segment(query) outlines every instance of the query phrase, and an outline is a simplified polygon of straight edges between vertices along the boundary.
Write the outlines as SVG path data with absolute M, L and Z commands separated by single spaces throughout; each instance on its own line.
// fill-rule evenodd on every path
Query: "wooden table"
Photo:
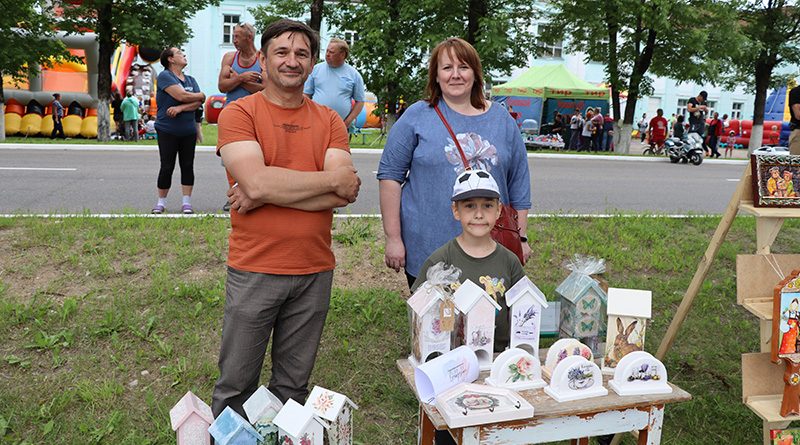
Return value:
M 665 394 L 621 397 L 610 389 L 607 396 L 560 403 L 549 397 L 542 389 L 528 390 L 519 392 L 534 408 L 534 418 L 475 426 L 449 430 L 455 441 L 463 445 L 493 445 L 536 444 L 571 439 L 573 444 L 588 444 L 588 437 L 639 430 L 639 445 L 659 445 L 665 404 L 691 400 L 691 394 L 670 383 L 673 393 Z M 434 429 L 443 430 L 448 428 L 443 418 L 434 405 L 420 403 L 418 445 L 430 445 L 434 444 Z M 414 379 L 414 368 L 407 359 L 397 360 L 397 366 L 408 384 L 416 394 Z M 483 372 L 476 382 L 481 384 L 488 373 Z M 604 376 L 604 385 L 607 389 L 610 376 Z

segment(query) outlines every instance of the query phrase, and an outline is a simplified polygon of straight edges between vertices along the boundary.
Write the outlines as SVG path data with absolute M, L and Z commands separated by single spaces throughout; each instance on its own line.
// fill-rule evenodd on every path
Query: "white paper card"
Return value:
M 420 400 L 431 405 L 437 395 L 461 383 L 471 383 L 477 379 L 479 374 L 479 366 L 478 359 L 474 351 L 469 346 L 462 346 L 421 365 L 415 369 L 415 386 Z

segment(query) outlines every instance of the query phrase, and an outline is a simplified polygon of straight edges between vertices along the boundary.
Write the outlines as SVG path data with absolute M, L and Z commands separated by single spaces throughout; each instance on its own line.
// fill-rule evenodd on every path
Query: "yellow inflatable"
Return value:
M 68 115 L 62 119 L 62 124 L 66 137 L 77 137 L 81 132 L 82 118 L 77 115 Z
M 11 136 L 17 134 L 19 131 L 21 124 L 22 117 L 18 114 L 14 113 L 5 113 L 5 132 L 6 136 Z
M 96 138 L 98 133 L 97 126 L 97 116 L 87 116 L 82 120 L 81 131 L 81 136 L 88 138 Z
M 22 118 L 19 132 L 24 135 L 29 136 L 39 134 L 41 130 L 42 118 L 40 115 L 31 113 L 32 114 L 27 114 Z
M 46 115 L 42 120 L 40 134 L 46 137 L 50 137 L 54 128 L 53 120 L 52 115 Z

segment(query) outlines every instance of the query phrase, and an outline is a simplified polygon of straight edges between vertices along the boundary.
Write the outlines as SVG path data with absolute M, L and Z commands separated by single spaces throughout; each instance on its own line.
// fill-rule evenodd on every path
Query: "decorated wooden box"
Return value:
M 318 386 L 314 386 L 306 402 L 305 406 L 311 408 L 316 416 L 321 420 L 326 430 L 329 445 L 352 445 L 353 439 L 353 409 L 359 409 L 357 405 L 344 395 Z
M 671 393 L 672 389 L 669 385 L 667 379 L 667 372 L 662 362 L 650 354 L 644 351 L 634 351 L 624 356 L 619 362 L 614 372 L 614 377 L 608 384 L 617 394 L 624 396 Z
M 524 349 L 538 358 L 540 331 L 543 310 L 548 307 L 546 298 L 536 285 L 525 275 L 505 293 L 506 304 L 509 308 L 511 318 L 510 327 L 510 347 Z
M 581 356 L 590 361 L 594 360 L 593 354 L 590 348 L 576 339 L 569 338 L 567 339 L 560 339 L 553 344 L 547 351 L 545 363 L 542 368 L 542 372 L 547 378 L 551 378 L 552 374 L 559 363 L 568 357 L 573 356 Z
M 264 440 L 264 445 L 272 445 L 277 444 L 278 429 L 273 423 L 274 419 L 283 406 L 279 399 L 274 395 L 264 386 L 260 386 L 252 396 L 248 400 L 244 402 L 243 407 L 249 421 Z
M 279 429 L 278 445 L 323 445 L 324 441 L 324 428 L 322 424 L 315 416 L 314 412 L 311 408 L 301 405 L 292 399 L 289 399 L 275 418 L 273 422 Z
M 506 421 L 534 417 L 534 408 L 514 390 L 477 384 L 460 384 L 443 393 L 436 397 L 436 406 L 449 427 L 454 428 L 459 428 L 467 426 L 502 422 Z
M 644 290 L 609 288 L 608 293 L 608 325 L 605 351 L 602 364 L 604 373 L 612 373 L 618 362 L 629 353 L 636 351 L 642 351 L 644 347 L 647 322 L 651 318 L 652 292 Z
M 170 411 L 171 428 L 177 433 L 177 445 L 206 445 L 210 444 L 210 437 L 208 431 L 209 427 L 214 420 L 211 408 L 204 402 L 189 390 L 181 399 Z
M 442 322 L 443 315 L 448 315 L 455 318 L 455 314 L 442 314 L 443 310 L 451 306 L 443 305 L 447 297 L 437 286 L 432 286 L 425 282 L 417 290 L 406 302 L 412 311 L 412 331 L 411 335 L 412 345 L 412 352 L 408 359 L 413 365 L 417 366 L 451 350 L 451 331 L 445 330 Z
M 561 361 L 554 370 L 549 385 L 544 389 L 547 394 L 559 402 L 564 402 L 608 395 L 608 390 L 602 386 L 603 378 L 598 366 L 594 363 L 581 356 L 570 356 Z
M 539 358 L 520 348 L 511 348 L 498 355 L 493 364 L 490 376 L 485 381 L 487 385 L 504 387 L 515 390 L 521 390 L 539 388 L 544 387 L 546 384 L 542 378 L 541 366 Z
M 562 337 L 578 339 L 594 349 L 592 342 L 597 344 L 596 337 L 605 330 L 605 319 L 607 299 L 607 295 L 597 281 L 587 275 L 573 271 L 556 289 L 561 301 L 560 333 Z M 589 338 L 593 340 L 585 340 Z
M 455 306 L 461 314 L 459 325 L 459 333 L 458 337 L 463 339 L 465 345 L 469 346 L 475 353 L 478 358 L 480 370 L 489 370 L 492 364 L 495 327 L 495 312 L 502 309 L 485 290 L 470 280 L 467 280 L 459 286 L 454 295 Z
M 248 421 L 243 418 L 230 407 L 226 407 L 223 411 L 211 425 L 208 430 L 215 441 L 215 445 L 257 445 L 261 443 L 262 439 L 259 434 Z

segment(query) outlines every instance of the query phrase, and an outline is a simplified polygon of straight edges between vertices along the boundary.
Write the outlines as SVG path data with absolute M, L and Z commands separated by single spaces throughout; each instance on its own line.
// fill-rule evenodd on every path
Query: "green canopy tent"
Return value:
M 550 116 L 556 110 L 570 115 L 576 107 L 584 111 L 588 107 L 600 107 L 605 115 L 608 111 L 609 107 L 608 101 L 610 96 L 608 88 L 598 87 L 575 76 L 562 63 L 532 67 L 518 77 L 506 83 L 492 87 L 492 95 L 494 100 L 513 106 L 515 112 L 520 113 L 520 119 L 532 119 L 542 123 L 542 112 L 546 116 Z

